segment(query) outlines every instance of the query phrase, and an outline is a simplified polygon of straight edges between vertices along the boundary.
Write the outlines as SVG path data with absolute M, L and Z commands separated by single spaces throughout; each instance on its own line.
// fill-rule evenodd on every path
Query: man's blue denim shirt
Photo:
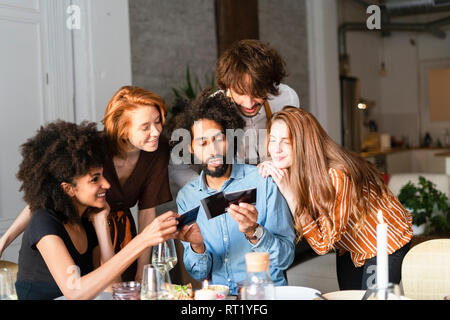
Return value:
M 264 234 L 258 243 L 254 245 L 245 238 L 244 234 L 239 231 L 238 223 L 227 213 L 215 218 L 208 220 L 202 207 L 200 209 L 197 220 L 207 250 L 202 254 L 195 253 L 188 242 L 183 242 L 184 248 L 184 265 L 189 274 L 194 278 L 201 281 L 207 279 L 213 284 L 221 284 L 229 286 L 231 294 L 237 294 L 237 283 L 246 279 L 245 253 L 256 251 L 269 252 L 270 256 L 270 275 L 276 286 L 287 285 L 284 273 L 294 260 L 294 246 L 295 234 L 291 215 L 288 205 L 272 178 L 263 178 L 259 175 L 257 167 L 244 164 L 233 164 L 230 178 L 225 182 L 220 191 L 228 193 L 257 187 L 257 197 L 256 208 L 258 212 L 258 223 L 264 228 Z M 204 170 L 200 176 L 187 184 L 179 192 L 177 198 L 178 213 L 181 214 L 199 205 L 201 200 L 219 191 L 207 187 Z

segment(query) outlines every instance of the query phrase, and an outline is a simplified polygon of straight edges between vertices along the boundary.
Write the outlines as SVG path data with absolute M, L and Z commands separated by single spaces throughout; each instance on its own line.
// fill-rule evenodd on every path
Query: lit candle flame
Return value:
M 208 289 L 209 287 L 209 285 L 208 280 L 204 280 L 203 283 L 203 289 Z
M 377 214 L 378 219 L 379 223 L 380 224 L 384 223 L 382 211 L 380 209 Z

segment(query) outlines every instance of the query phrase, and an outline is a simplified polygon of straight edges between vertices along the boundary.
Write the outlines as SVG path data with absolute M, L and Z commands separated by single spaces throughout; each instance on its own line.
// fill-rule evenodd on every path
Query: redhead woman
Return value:
M 172 199 L 169 186 L 168 173 L 169 154 L 168 143 L 161 133 L 167 111 L 166 105 L 160 96 L 141 88 L 128 86 L 124 86 L 116 92 L 109 102 L 103 119 L 104 127 L 104 138 L 107 149 L 104 164 L 104 176 L 109 182 L 111 186 L 106 195 L 106 199 L 111 209 L 108 221 L 110 226 L 114 252 L 118 252 L 151 222 L 155 218 L 156 212 L 155 207 Z M 4 250 L 17 236 L 23 232 L 32 215 L 28 205 L 0 240 L 0 256 Z M 122 276 L 123 281 L 139 280 L 142 276 L 143 265 L 149 263 L 150 249 L 148 249 L 126 270 Z M 138 231 L 130 210 L 138 204 Z
M 313 115 L 306 111 L 288 106 L 273 115 L 268 124 L 268 152 L 272 159 L 259 165 L 259 173 L 264 176 L 272 176 L 289 205 L 299 239 L 304 237 L 317 254 L 325 254 L 335 249 L 338 282 L 341 290 L 365 290 L 373 284 L 376 260 L 376 236 L 377 214 L 380 209 L 388 228 L 389 281 L 398 284 L 401 279 L 401 266 L 403 259 L 409 248 L 412 235 L 412 217 L 385 185 L 381 175 L 373 165 L 358 155 L 336 144 L 327 134 Z
M 110 210 L 106 197 L 110 184 L 103 175 L 104 141 L 98 132 L 95 123 L 77 125 L 72 123 L 58 121 L 41 128 L 38 133 L 24 144 L 21 151 L 23 159 L 17 177 L 22 182 L 21 189 L 32 213 L 23 236 L 19 257 L 19 267 L 16 284 L 18 298 L 22 300 L 34 300 L 53 299 L 62 295 L 69 299 L 92 299 L 114 282 L 119 281 L 121 273 L 148 247 L 162 242 L 176 235 L 177 213 L 168 212 L 158 217 L 133 239 L 118 253 L 114 255 L 108 223 L 108 217 Z

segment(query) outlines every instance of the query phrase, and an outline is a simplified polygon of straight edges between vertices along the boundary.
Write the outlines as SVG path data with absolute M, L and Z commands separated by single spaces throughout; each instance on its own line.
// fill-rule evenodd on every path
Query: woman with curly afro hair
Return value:
M 106 195 L 106 199 L 111 209 L 109 221 L 114 250 L 117 253 L 140 232 L 153 221 L 156 215 L 156 207 L 161 204 L 172 200 L 169 184 L 168 168 L 169 158 L 168 140 L 161 135 L 167 111 L 167 107 L 163 99 L 159 96 L 142 88 L 131 86 L 123 86 L 111 98 L 106 109 L 103 121 L 106 149 L 104 165 L 104 176 L 112 186 Z M 19 235 L 23 232 L 31 217 L 31 209 L 27 205 L 12 225 L 0 239 L 0 256 L 7 246 Z M 150 261 L 150 249 L 144 252 L 121 276 L 123 281 L 141 280 L 143 272 L 143 266 Z M 130 209 L 137 205 L 138 209 L 138 219 L 137 228 Z
M 97 129 L 95 123 L 83 123 L 79 125 L 62 121 L 56 121 L 43 127 L 21 147 L 22 160 L 17 177 L 22 182 L 20 190 L 24 192 L 24 199 L 27 203 L 32 214 L 23 236 L 19 257 L 19 267 L 16 285 L 18 299 L 53 299 L 62 295 L 69 299 L 92 299 L 111 284 L 120 280 L 120 274 L 147 248 L 162 242 L 175 235 L 177 222 L 175 213 L 169 212 L 158 217 L 115 256 L 113 249 L 107 220 L 110 210 L 106 197 L 106 192 L 111 186 L 103 175 L 104 141 Z

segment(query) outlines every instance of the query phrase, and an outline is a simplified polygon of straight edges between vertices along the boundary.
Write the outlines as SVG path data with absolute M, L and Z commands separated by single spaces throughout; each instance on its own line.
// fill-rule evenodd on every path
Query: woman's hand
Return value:
M 290 185 L 291 185 L 289 173 L 287 169 L 279 169 L 273 165 L 272 161 L 266 161 L 259 164 L 258 169 L 260 175 L 265 178 L 272 175 L 273 180 L 277 185 L 279 190 L 285 199 L 289 207 L 291 214 L 295 214 L 297 206 L 297 196 L 292 193 Z
M 176 220 L 178 214 L 172 211 L 169 211 L 157 217 L 148 225 L 144 228 L 142 233 L 138 235 L 143 237 L 148 247 L 156 245 L 165 241 L 171 239 L 175 238 L 178 234 L 177 229 L 178 220 Z
M 105 222 L 108 218 L 110 212 L 110 208 L 108 203 L 106 203 L 105 207 L 101 208 L 89 208 L 86 214 L 87 217 L 94 227 L 99 226 Z
M 273 165 L 272 161 L 266 161 L 259 164 L 258 167 L 258 171 L 261 176 L 265 178 L 271 176 L 277 185 L 281 193 L 285 196 L 289 194 L 290 189 L 290 185 L 289 174 L 287 169 L 282 169 L 278 168 Z
M 302 213 L 300 216 L 300 222 L 303 227 L 304 227 L 310 224 L 313 220 L 313 219 L 310 214 L 306 213 Z
M 262 162 L 257 165 L 258 171 L 258 173 L 264 178 L 268 178 L 266 177 L 270 176 L 270 172 L 268 171 L 268 167 L 273 165 L 272 161 L 266 161 Z

